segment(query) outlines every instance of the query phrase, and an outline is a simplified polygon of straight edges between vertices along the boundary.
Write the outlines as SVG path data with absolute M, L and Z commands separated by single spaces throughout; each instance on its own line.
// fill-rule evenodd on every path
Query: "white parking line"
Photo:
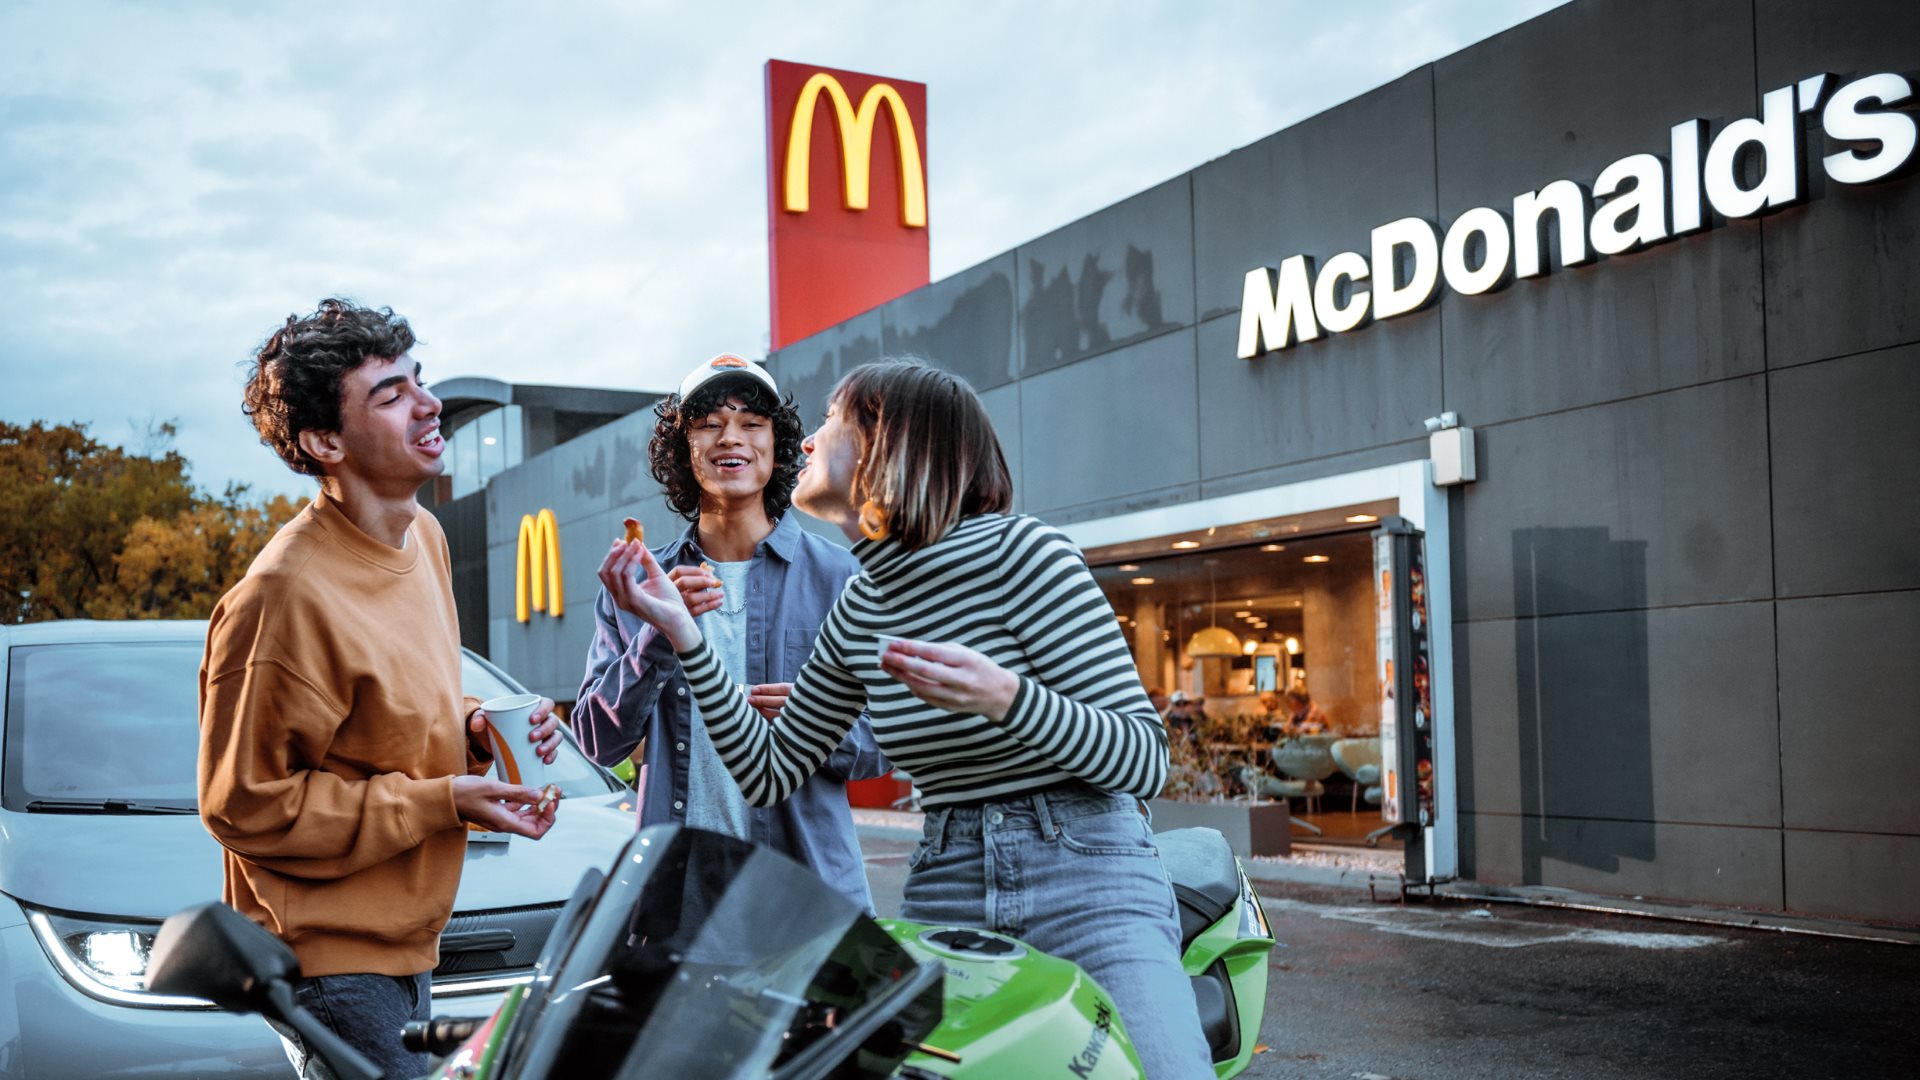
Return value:
M 1583 943 L 1645 949 L 1689 949 L 1722 943 L 1727 939 L 1697 934 L 1617 931 L 1575 927 L 1569 928 L 1495 917 L 1488 908 L 1462 912 L 1393 906 L 1329 906 L 1262 896 L 1262 902 L 1270 916 L 1280 911 L 1370 926 L 1380 931 L 1414 937 L 1497 948 L 1511 948 L 1560 943 Z

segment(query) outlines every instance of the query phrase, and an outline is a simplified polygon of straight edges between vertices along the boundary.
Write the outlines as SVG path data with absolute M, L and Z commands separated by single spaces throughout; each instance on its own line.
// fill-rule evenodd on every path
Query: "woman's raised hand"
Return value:
M 617 539 L 596 573 L 616 607 L 643 620 L 665 635 L 678 651 L 694 648 L 702 639 L 696 623 L 678 586 L 661 568 L 644 544 Z M 636 580 L 636 570 L 645 570 L 645 581 Z
M 887 673 L 898 679 L 919 699 L 949 711 L 982 715 L 997 723 L 1004 720 L 1018 690 L 1019 677 L 973 649 L 961 645 L 897 639 L 883 653 L 880 664 Z

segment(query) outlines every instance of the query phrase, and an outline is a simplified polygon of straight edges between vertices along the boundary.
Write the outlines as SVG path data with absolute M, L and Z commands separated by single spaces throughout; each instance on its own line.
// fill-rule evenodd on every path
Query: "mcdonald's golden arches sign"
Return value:
M 516 620 L 522 623 L 530 622 L 532 611 L 545 611 L 556 618 L 564 613 L 562 560 L 557 521 L 551 510 L 543 508 L 535 515 L 523 515 L 520 521 L 516 546 L 515 601 Z
M 775 60 L 766 64 L 769 180 L 769 253 L 773 347 L 777 349 L 929 282 L 928 205 L 926 158 L 926 86 L 917 82 Z

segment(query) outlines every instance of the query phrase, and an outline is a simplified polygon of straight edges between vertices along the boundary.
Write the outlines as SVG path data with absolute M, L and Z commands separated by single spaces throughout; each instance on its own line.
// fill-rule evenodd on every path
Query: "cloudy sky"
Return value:
M 767 345 L 763 61 L 774 57 L 927 82 L 932 274 L 937 280 L 1556 6 L 1557 0 L 1431 0 L 1210 2 L 678 5 L 647 3 L 122 3 L 0 0 L 0 420 L 86 421 L 103 441 L 139 444 L 150 423 L 172 420 L 203 487 L 246 481 L 258 492 L 305 490 L 255 438 L 238 410 L 239 364 L 286 315 L 330 294 L 393 307 L 414 322 L 426 374 L 646 389 L 669 387 L 690 364 L 723 349 L 759 355 Z

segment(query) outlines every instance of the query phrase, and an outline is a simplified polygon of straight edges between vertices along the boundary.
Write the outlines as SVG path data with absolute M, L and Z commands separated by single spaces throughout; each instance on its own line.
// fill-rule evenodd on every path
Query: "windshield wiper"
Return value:
M 36 799 L 27 803 L 25 809 L 30 812 L 83 812 L 125 814 L 198 814 L 196 808 L 140 802 L 118 799 L 84 800 Z

